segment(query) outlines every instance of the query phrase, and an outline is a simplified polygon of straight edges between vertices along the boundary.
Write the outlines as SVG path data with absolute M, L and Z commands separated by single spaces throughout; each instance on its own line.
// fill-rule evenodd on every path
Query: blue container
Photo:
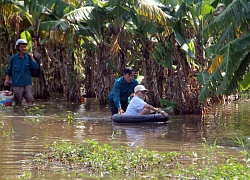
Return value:
M 1 91 L 0 94 L 0 105 L 9 106 L 13 105 L 12 104 L 12 102 L 14 97 L 13 93 L 12 95 L 7 95 L 13 92 L 5 91 Z
M 14 100 L 10 99 L 0 98 L 0 105 L 8 106 L 12 106 L 12 101 Z

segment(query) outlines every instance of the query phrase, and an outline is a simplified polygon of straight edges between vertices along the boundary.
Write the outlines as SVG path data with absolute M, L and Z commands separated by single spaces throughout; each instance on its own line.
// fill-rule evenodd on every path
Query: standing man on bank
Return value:
M 112 90 L 109 96 L 110 103 L 110 107 L 112 114 L 112 115 L 117 113 L 121 114 L 125 112 L 127 108 L 128 104 L 128 98 L 130 95 L 130 94 L 134 92 L 134 88 L 139 84 L 137 80 L 135 79 L 134 78 L 134 73 L 132 68 L 126 68 L 123 73 L 123 76 L 115 80 L 115 82 Z
M 11 57 L 8 64 L 5 74 L 6 75 L 4 85 L 9 87 L 10 83 L 12 84 L 13 94 L 14 92 L 15 105 L 18 106 L 22 105 L 22 101 L 24 97 L 25 99 L 28 104 L 28 106 L 33 106 L 34 99 L 31 80 L 31 72 L 30 68 L 38 69 L 39 68 L 37 63 L 34 58 L 33 53 L 31 52 L 27 54 L 26 51 L 27 45 L 27 41 L 24 39 L 20 39 L 16 41 L 16 48 L 19 52 Z M 11 78 L 12 83 L 10 81 L 10 76 Z

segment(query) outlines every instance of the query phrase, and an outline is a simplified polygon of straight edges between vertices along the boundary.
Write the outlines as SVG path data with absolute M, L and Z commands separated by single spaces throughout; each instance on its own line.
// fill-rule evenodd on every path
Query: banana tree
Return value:
M 167 67 L 171 67 L 172 63 L 171 52 L 171 47 L 169 50 L 165 45 L 169 44 L 167 36 L 170 36 L 170 32 L 167 30 L 172 28 L 173 22 L 173 18 L 161 9 L 162 4 L 158 3 L 152 3 L 145 1 L 138 1 L 138 5 L 135 8 L 137 15 L 137 21 L 134 21 L 136 27 L 134 30 L 136 36 L 141 46 L 141 67 L 143 74 L 144 78 L 142 82 L 149 89 L 148 98 L 149 103 L 155 106 L 160 107 L 162 106 L 160 99 L 163 98 L 163 92 L 165 81 L 166 83 L 164 69 Z
M 199 93 L 201 88 L 195 77 L 196 72 L 200 72 L 205 64 L 204 57 L 204 50 L 203 48 L 204 42 L 202 38 L 202 32 L 203 26 L 209 18 L 211 18 L 214 8 L 209 4 L 209 0 L 202 1 L 204 0 L 196 1 L 191 0 L 187 1 L 171 1 L 165 4 L 169 8 L 169 12 L 176 20 L 174 24 L 169 28 L 170 34 L 168 41 L 169 43 L 165 45 L 165 52 L 168 52 L 167 49 L 172 49 L 173 54 L 172 56 L 172 60 L 168 62 L 167 81 L 165 94 L 166 98 L 173 101 L 178 103 L 179 105 L 178 109 L 176 109 L 175 113 L 186 114 L 194 113 L 197 114 L 202 114 L 202 105 L 198 99 Z
M 93 95 L 93 89 L 98 99 L 100 104 L 108 104 L 108 96 L 114 80 L 114 77 L 112 73 L 110 73 L 110 69 L 108 64 L 114 64 L 113 61 L 119 55 L 111 56 L 112 43 L 116 40 L 120 30 L 122 19 L 120 19 L 121 15 L 126 9 L 121 8 L 119 4 L 112 4 L 112 2 L 92 1 L 88 1 L 84 6 L 80 8 L 73 11 L 65 16 L 70 22 L 75 21 L 79 28 L 78 35 L 83 37 L 84 41 L 82 42 L 82 46 L 85 50 L 85 64 L 84 62 L 85 70 L 85 86 L 87 95 Z M 83 30 L 87 30 L 87 33 L 83 33 Z
M 1 36 L 0 47 L 0 63 L 1 61 L 0 74 L 1 81 L 0 88 L 4 90 L 3 84 L 5 77 L 5 73 L 6 67 L 10 58 L 10 56 L 16 53 L 15 45 L 15 41 L 19 38 L 19 33 L 21 26 L 21 18 L 19 12 L 19 7 L 20 3 L 16 2 L 6 1 L 1 1 L 0 4 L 0 32 Z
M 199 96 L 200 101 L 205 101 L 209 98 L 213 98 L 215 96 L 224 95 L 228 95 L 232 94 L 235 90 L 239 90 L 240 88 L 245 89 L 249 87 L 249 73 L 250 51 L 250 35 L 249 31 L 250 27 L 249 25 L 250 7 L 248 0 L 233 0 L 226 4 L 224 10 L 209 23 L 204 32 L 210 36 L 210 42 L 211 46 L 207 49 L 208 58 L 210 58 L 212 62 L 210 68 L 206 71 L 198 75 L 197 77 L 203 86 L 203 88 Z M 214 6 L 218 6 L 215 3 Z M 232 23 L 232 18 L 234 20 Z

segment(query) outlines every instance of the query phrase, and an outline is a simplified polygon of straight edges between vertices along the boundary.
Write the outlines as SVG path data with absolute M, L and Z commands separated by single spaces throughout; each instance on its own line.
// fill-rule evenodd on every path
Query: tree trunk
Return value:
M 98 98 L 99 102 L 100 105 L 104 105 L 108 104 L 108 97 L 110 89 L 111 81 L 110 83 L 109 73 L 110 73 L 107 61 L 110 57 L 109 58 L 110 47 L 104 44 L 106 44 L 107 43 L 103 43 L 101 44 L 100 45 L 98 51 L 97 49 L 96 58 L 98 58 L 98 59 L 95 71 L 96 75 L 96 83 L 95 90 L 97 98 Z
M 85 73 L 84 86 L 84 92 L 87 98 L 88 97 L 95 97 L 94 84 L 94 83 L 96 80 L 94 78 L 94 73 L 95 59 L 94 51 L 88 50 L 85 51 L 86 56 L 85 57 L 85 61 L 86 61 L 84 65 L 85 69 Z
M 168 71 L 168 75 L 166 91 L 166 99 L 168 99 L 179 104 L 179 108 L 175 110 L 175 114 L 201 114 L 202 112 L 202 108 L 201 104 L 198 99 L 199 94 L 200 86 L 195 77 L 195 74 L 191 68 L 187 68 L 188 62 L 187 64 L 186 53 L 182 52 L 179 46 L 175 46 L 174 53 L 174 59 L 178 59 L 178 64 L 176 69 L 173 69 Z
M 33 87 L 34 97 L 37 98 L 45 98 L 50 97 L 50 95 L 48 87 L 46 84 L 46 80 L 43 67 L 43 60 L 45 60 L 45 57 L 42 56 L 43 53 L 45 55 L 44 51 L 45 49 L 43 47 L 39 46 L 39 38 L 37 28 L 37 26 L 35 22 L 33 27 L 34 29 L 33 42 L 33 48 L 32 46 L 33 52 L 35 57 L 39 60 L 41 68 L 41 74 L 39 78 L 34 78 L 33 81 Z M 38 53 L 41 52 L 42 52 L 42 54 Z
M 145 73 L 144 76 L 145 79 L 144 79 L 142 84 L 144 84 L 148 90 L 147 99 L 146 101 L 150 104 L 156 107 L 161 107 L 160 100 L 162 98 L 163 82 L 163 68 L 159 66 L 153 58 L 152 59 L 152 54 L 149 52 L 152 52 L 152 43 L 148 41 L 146 42 L 145 43 L 145 47 L 143 47 L 143 57 L 145 66 L 143 68 Z

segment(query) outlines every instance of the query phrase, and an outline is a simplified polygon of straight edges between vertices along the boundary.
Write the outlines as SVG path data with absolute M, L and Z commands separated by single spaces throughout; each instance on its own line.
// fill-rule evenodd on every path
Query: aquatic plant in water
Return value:
M 76 119 L 78 114 L 76 113 L 71 112 L 73 111 L 67 111 L 66 117 L 66 121 L 69 123 L 73 123 L 72 122 L 76 120 L 74 119 Z
M 7 123 L 6 123 L 2 121 L 0 123 L 0 130 L 2 130 L 2 135 L 3 137 L 7 137 L 12 138 L 14 135 L 14 130 L 12 126 Z
M 226 156 L 225 161 L 218 163 L 214 161 L 215 153 L 216 143 L 211 147 L 204 144 L 204 152 L 200 154 L 193 152 L 177 152 L 163 153 L 155 151 L 151 151 L 138 147 L 132 150 L 127 147 L 122 146 L 114 147 L 109 144 L 104 144 L 100 145 L 98 142 L 90 140 L 86 140 L 86 142 L 76 144 L 69 142 L 56 142 L 49 146 L 49 151 L 39 155 L 35 159 L 34 166 L 44 165 L 49 166 L 64 166 L 81 173 L 86 174 L 107 174 L 118 173 L 122 175 L 129 175 L 153 178 L 165 177 L 181 179 L 224 179 L 222 178 L 231 179 L 250 179 L 250 174 L 249 165 L 244 161 L 242 161 L 243 157 L 230 157 Z

